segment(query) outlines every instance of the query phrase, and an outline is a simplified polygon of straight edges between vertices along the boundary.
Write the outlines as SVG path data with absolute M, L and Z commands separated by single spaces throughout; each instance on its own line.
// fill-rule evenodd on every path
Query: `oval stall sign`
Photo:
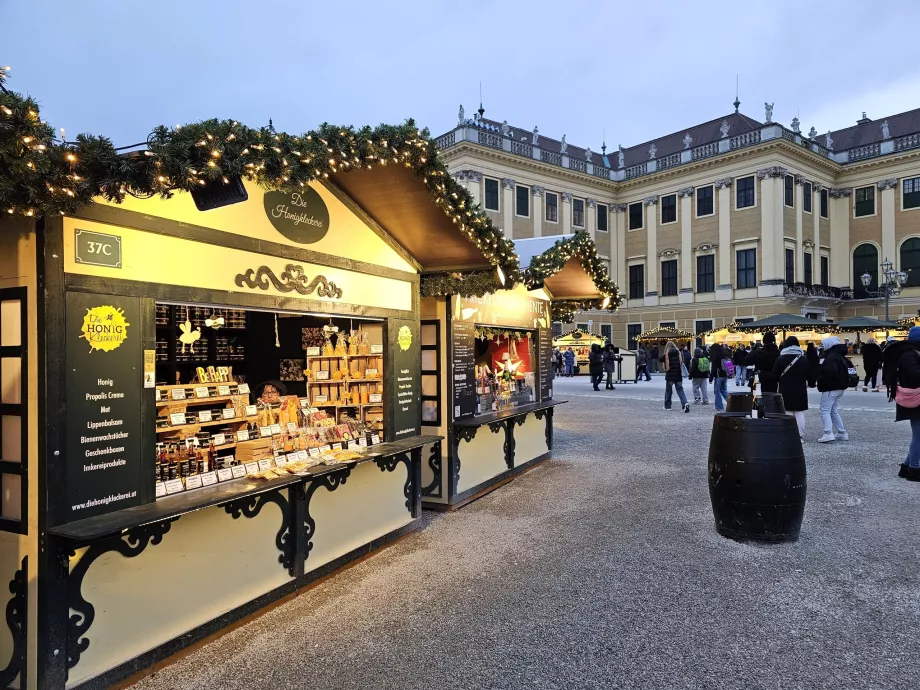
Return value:
M 288 193 L 276 191 L 267 192 L 264 196 L 264 204 L 267 215 L 273 226 L 283 235 L 291 241 L 302 244 L 314 243 L 320 240 L 327 234 L 329 227 L 329 211 L 319 194 L 313 188 L 307 187 L 302 190 Z

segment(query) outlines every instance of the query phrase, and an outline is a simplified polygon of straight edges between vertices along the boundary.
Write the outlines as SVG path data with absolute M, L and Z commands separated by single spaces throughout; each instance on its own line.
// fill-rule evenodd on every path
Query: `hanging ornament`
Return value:
M 186 321 L 180 325 L 181 334 L 178 338 L 182 344 L 182 348 L 181 352 L 185 354 L 185 345 L 189 345 L 190 352 L 194 354 L 194 343 L 201 338 L 201 332 L 200 328 L 192 329 L 192 324 L 190 321 L 188 307 L 186 307 Z
M 278 327 L 278 317 L 276 313 L 274 316 L 275 344 L 276 348 L 280 348 L 279 332 Z
M 205 321 L 205 325 L 212 328 L 216 330 L 223 326 L 225 324 L 225 320 L 223 316 L 217 316 L 212 312 L 211 316 L 207 317 Z

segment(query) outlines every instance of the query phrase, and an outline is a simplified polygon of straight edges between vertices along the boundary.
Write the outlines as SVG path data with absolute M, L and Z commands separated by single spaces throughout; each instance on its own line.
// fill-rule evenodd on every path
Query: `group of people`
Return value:
M 575 376 L 576 364 L 576 357 L 575 353 L 571 347 L 554 348 L 553 355 L 554 376 L 562 376 L 571 377 Z

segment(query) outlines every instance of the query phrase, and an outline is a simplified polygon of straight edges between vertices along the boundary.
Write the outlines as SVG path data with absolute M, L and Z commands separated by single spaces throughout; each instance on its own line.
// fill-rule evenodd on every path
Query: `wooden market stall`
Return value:
M 8 634 L 0 635 L 0 685 L 51 689 L 108 687 L 418 527 L 421 507 L 423 452 L 440 456 L 440 429 L 422 422 L 442 400 L 440 335 L 421 323 L 420 274 L 449 282 L 451 266 L 462 265 L 520 278 L 514 249 L 479 211 L 466 212 L 473 200 L 437 159 L 435 144 L 409 124 L 358 130 L 328 126 L 299 137 L 218 120 L 154 131 L 145 152 L 123 157 L 105 140 L 89 137 L 72 144 L 55 143 L 32 101 L 0 93 L 10 127 L 39 178 L 15 177 L 2 191 L 6 212 L 0 222 L 0 348 L 2 381 L 0 567 L 13 595 L 7 605 Z
M 579 375 L 581 366 L 587 368 L 591 346 L 596 344 L 602 347 L 606 345 L 607 339 L 598 334 L 586 331 L 578 328 L 574 328 L 558 337 L 553 340 L 553 347 L 561 350 L 566 349 L 571 349 L 575 355 L 575 373 Z

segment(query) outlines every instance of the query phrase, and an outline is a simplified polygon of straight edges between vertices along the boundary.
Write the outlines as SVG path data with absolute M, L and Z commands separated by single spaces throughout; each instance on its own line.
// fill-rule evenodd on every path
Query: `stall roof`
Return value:
M 574 253 L 557 272 L 547 274 L 542 281 L 555 300 L 582 300 L 603 298 L 605 294 L 585 268 L 583 260 L 590 252 L 597 254 L 593 242 L 587 235 L 581 236 L 573 234 L 515 240 L 514 245 L 522 267 L 531 266 L 534 259 L 548 256 L 559 249 L 560 244 L 572 244 Z M 604 279 L 610 279 L 605 274 Z
M 457 224 L 437 206 L 422 181 L 409 168 L 395 165 L 336 174 L 331 177 L 336 187 L 340 189 L 388 234 L 401 245 L 420 266 L 423 272 L 483 269 L 492 267 L 483 252 L 462 234 Z
M 792 329 L 800 327 L 806 327 L 810 330 L 822 326 L 837 326 L 827 322 L 809 318 L 804 316 L 786 313 L 781 313 L 754 321 L 737 325 L 738 330 L 786 329 Z
M 835 324 L 839 330 L 847 331 L 848 330 L 860 331 L 869 330 L 873 331 L 894 330 L 903 330 L 909 327 L 894 321 L 888 321 L 862 316 L 857 316 L 846 319 Z

